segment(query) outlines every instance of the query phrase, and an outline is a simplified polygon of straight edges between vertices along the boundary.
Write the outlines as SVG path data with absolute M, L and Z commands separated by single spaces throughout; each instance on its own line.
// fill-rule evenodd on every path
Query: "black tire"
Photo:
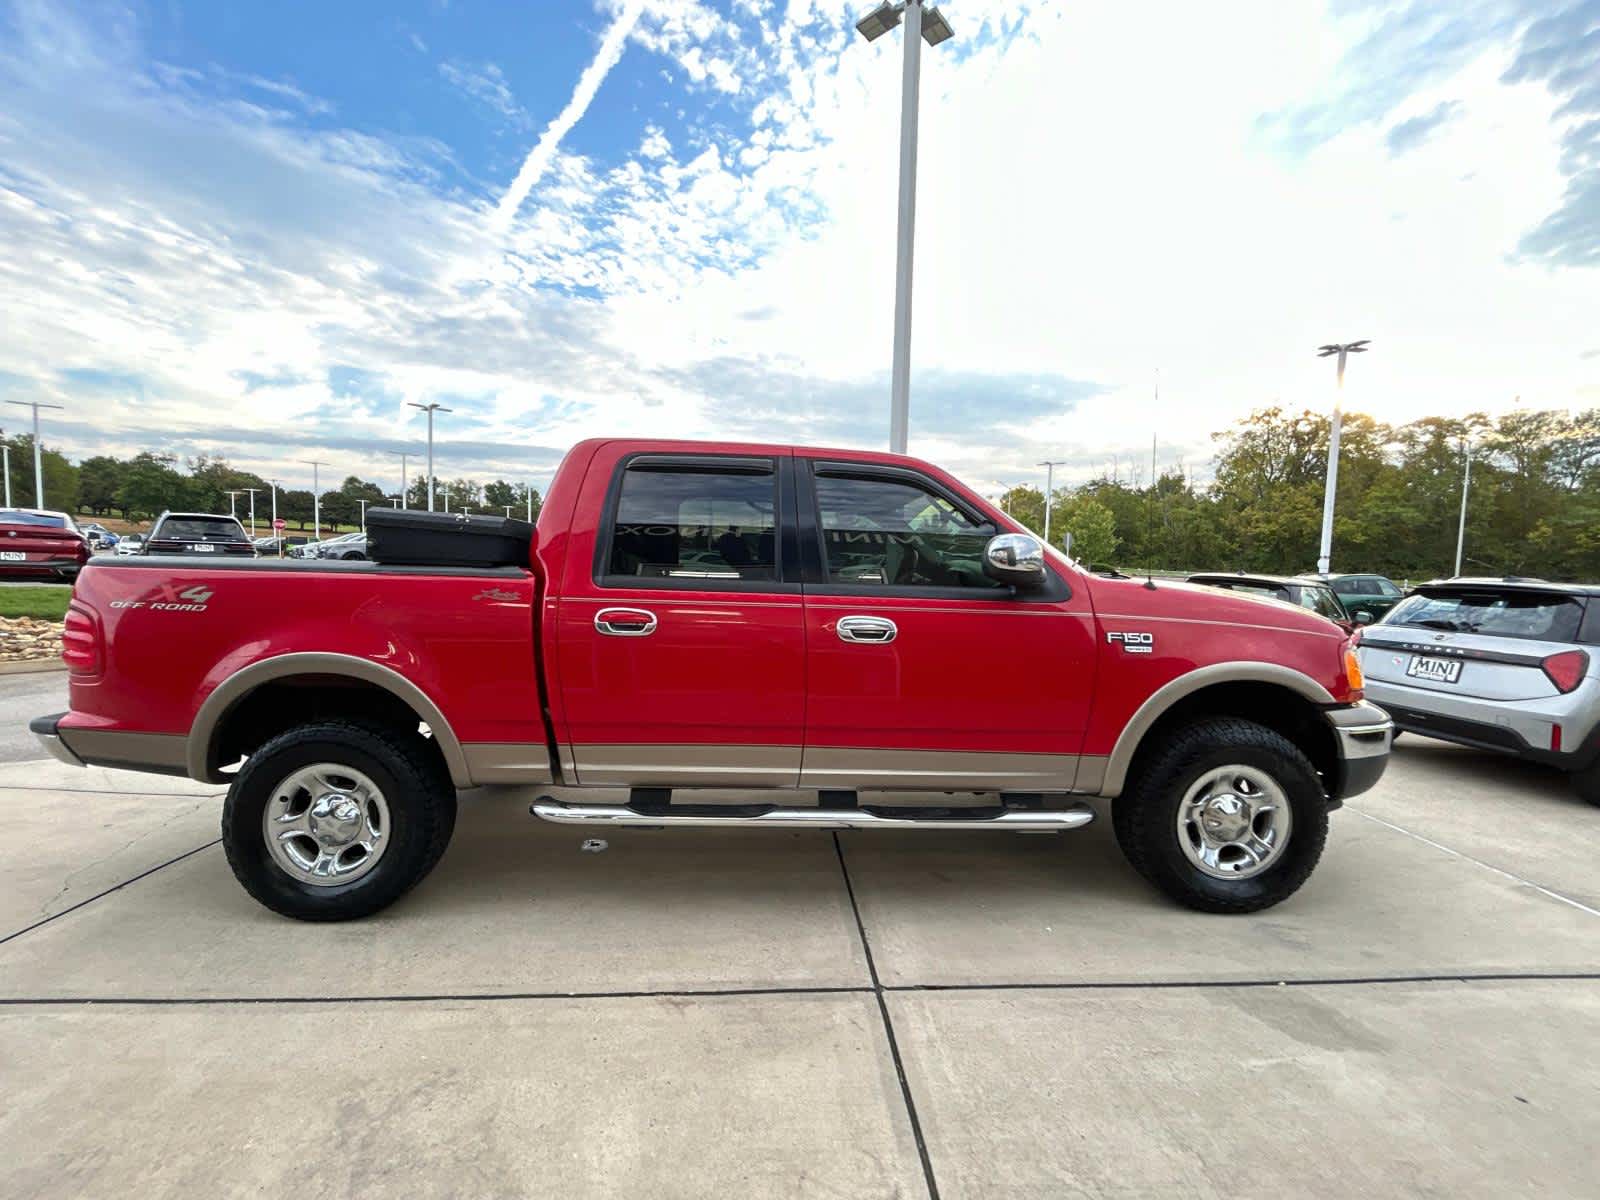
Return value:
M 1209 913 L 1248 913 L 1274 906 L 1297 891 L 1315 868 L 1325 844 L 1328 822 L 1326 797 L 1319 776 L 1305 756 L 1283 736 L 1263 726 L 1242 719 L 1221 718 L 1185 726 L 1168 735 L 1137 764 L 1120 797 L 1113 804 L 1113 824 L 1117 839 L 1131 866 L 1151 884 L 1184 906 Z M 1222 879 L 1205 873 L 1187 857 L 1179 841 L 1178 814 L 1186 791 L 1209 770 L 1236 763 L 1263 771 L 1281 787 L 1288 800 L 1293 825 L 1280 856 L 1258 874 L 1240 879 Z
M 1573 790 L 1582 799 L 1595 806 L 1600 807 L 1600 761 L 1590 767 L 1573 773 L 1570 778 Z
M 453 785 L 420 740 L 393 729 L 329 720 L 299 727 L 270 740 L 247 759 L 231 786 L 223 808 L 222 839 L 229 865 L 244 888 L 261 904 L 285 916 L 308 921 L 339 921 L 367 916 L 391 904 L 428 874 L 444 852 L 454 825 L 456 801 Z M 350 883 L 322 887 L 302 881 L 285 870 L 269 853 L 262 828 L 263 814 L 275 787 L 293 771 L 318 763 L 345 765 L 365 774 L 381 792 L 389 813 L 388 844 L 374 866 Z

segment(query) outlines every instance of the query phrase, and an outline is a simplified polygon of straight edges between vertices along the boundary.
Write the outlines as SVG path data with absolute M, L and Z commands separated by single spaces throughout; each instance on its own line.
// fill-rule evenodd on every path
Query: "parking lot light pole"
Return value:
M 1332 527 L 1338 471 L 1339 452 L 1342 418 L 1342 394 L 1347 354 L 1366 352 L 1370 339 L 1342 344 L 1326 344 L 1318 348 L 1318 357 L 1337 356 L 1337 393 L 1331 421 L 1323 514 L 1318 565 L 1318 573 L 1325 575 L 1330 571 Z
M 236 507 L 236 496 L 244 493 L 239 490 L 227 490 L 226 493 L 230 498 L 230 517 L 237 520 Z
M 413 452 L 388 451 L 389 454 L 399 457 L 401 462 L 401 507 L 404 507 L 408 488 L 407 475 L 407 462 Z
M 933 47 L 952 36 L 952 29 L 937 7 L 924 9 L 922 0 L 885 1 L 856 22 L 857 31 L 871 43 L 904 20 L 904 52 L 902 81 L 895 309 L 891 401 L 890 452 L 901 454 L 907 453 L 909 413 L 909 385 L 916 175 L 919 105 L 920 51 L 922 40 Z
M 1058 465 L 1065 465 L 1064 460 L 1046 460 L 1038 464 L 1047 467 L 1047 481 L 1045 493 L 1044 537 L 1045 543 L 1050 544 L 1051 523 L 1053 502 L 1053 466 Z
M 434 412 L 449 412 L 454 411 L 435 402 L 424 404 L 416 402 L 408 402 L 411 406 L 425 411 L 427 415 L 427 466 L 428 488 L 428 510 L 433 511 L 435 507 L 434 496 L 433 424 Z
M 3 456 L 5 504 L 8 509 L 12 507 L 11 479 L 9 465 L 9 445 L 0 446 L 0 456 Z
M 42 471 L 42 457 L 40 436 L 39 413 L 40 408 L 63 409 L 63 405 L 34 401 L 9 401 L 9 403 L 21 406 L 31 407 L 33 418 L 33 450 L 36 486 L 36 508 L 43 509 L 45 505 Z
M 252 488 L 242 489 L 250 494 L 250 507 L 249 511 L 250 529 L 251 538 L 254 539 L 257 535 L 255 508 L 255 497 L 259 489 Z
M 1470 440 L 1463 438 L 1464 476 L 1455 560 L 1454 577 L 1460 577 L 1463 558 L 1465 524 L 1467 516 L 1472 457 Z
M 527 504 L 528 520 L 530 524 L 534 522 L 533 505 L 533 490 L 531 485 L 525 481 L 525 495 Z
M 366 532 L 365 519 L 366 510 L 370 501 L 358 497 L 357 502 L 360 506 L 360 526 L 363 536 Z
M 276 538 L 281 533 L 277 528 L 277 492 L 282 484 L 276 479 L 267 480 L 271 494 L 271 507 L 273 527 L 273 533 Z
M 300 460 L 306 465 L 312 465 L 314 470 L 313 479 L 314 529 L 313 540 L 320 540 L 320 508 L 319 469 L 321 465 L 327 465 L 321 460 Z

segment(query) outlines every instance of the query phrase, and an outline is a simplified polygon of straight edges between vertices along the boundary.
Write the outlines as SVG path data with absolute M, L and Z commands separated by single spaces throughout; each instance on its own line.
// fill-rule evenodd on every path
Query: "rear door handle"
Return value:
M 594 617 L 594 626 L 600 633 L 611 636 L 638 637 L 646 636 L 654 632 L 658 624 L 657 615 L 647 610 L 615 607 L 599 610 Z
M 842 641 L 856 643 L 885 644 L 894 641 L 898 632 L 895 623 L 885 618 L 865 615 L 853 615 L 840 618 L 836 626 L 837 635 Z

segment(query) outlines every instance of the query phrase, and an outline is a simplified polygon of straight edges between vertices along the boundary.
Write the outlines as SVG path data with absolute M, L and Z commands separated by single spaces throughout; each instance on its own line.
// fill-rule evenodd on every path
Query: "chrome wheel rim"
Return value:
M 384 854 L 390 839 L 390 814 L 382 793 L 367 776 L 343 764 L 319 763 L 292 772 L 275 787 L 263 813 L 263 835 L 273 861 L 295 880 L 314 886 L 329 887 L 349 883 L 372 870 Z
M 1255 767 L 1233 764 L 1209 770 L 1187 790 L 1178 809 L 1177 826 L 1178 841 L 1187 859 L 1204 874 L 1215 878 L 1233 880 L 1250 878 L 1266 870 L 1283 855 L 1292 831 L 1292 810 L 1284 790 L 1271 775 Z

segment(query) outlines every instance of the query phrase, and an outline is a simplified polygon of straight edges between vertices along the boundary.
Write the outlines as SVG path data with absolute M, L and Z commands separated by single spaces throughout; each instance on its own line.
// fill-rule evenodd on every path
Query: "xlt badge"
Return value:
M 1154 635 L 1148 632 L 1106 632 L 1107 643 L 1120 644 L 1125 653 L 1152 654 L 1154 647 Z

